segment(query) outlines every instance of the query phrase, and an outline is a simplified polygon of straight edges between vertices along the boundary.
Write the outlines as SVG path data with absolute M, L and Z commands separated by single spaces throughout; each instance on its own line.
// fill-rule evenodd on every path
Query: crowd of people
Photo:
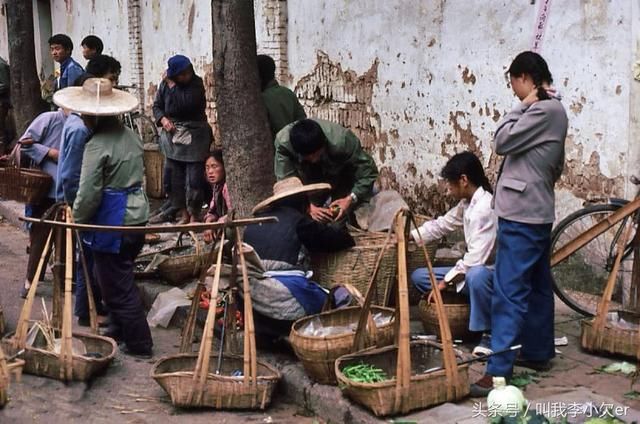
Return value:
M 523 52 L 514 59 L 506 74 L 520 103 L 498 124 L 494 141 L 495 153 L 504 157 L 493 189 L 477 156 L 469 151 L 459 153 L 450 158 L 439 174 L 458 203 L 448 213 L 422 225 L 410 234 L 417 243 L 431 242 L 462 228 L 467 252 L 453 267 L 434 269 L 439 289 L 456 291 L 468 297 L 471 307 L 469 330 L 483 334 L 472 354 L 489 356 L 486 374 L 472 386 L 472 396 L 485 396 L 492 387 L 492 376 L 510 377 L 515 362 L 536 369 L 548 369 L 554 355 L 553 302 L 550 268 L 550 232 L 554 217 L 554 185 L 563 170 L 567 116 L 552 86 L 552 76 L 544 59 L 534 52 Z M 71 205 L 75 222 L 108 225 L 141 225 L 166 222 L 223 222 L 234 200 L 229 195 L 222 151 L 213 149 L 213 134 L 205 113 L 206 99 L 203 81 L 185 55 L 171 56 L 153 103 L 153 119 L 161 131 L 159 144 L 166 161 L 164 172 L 165 203 L 152 214 L 143 187 L 143 147 L 141 139 L 123 125 L 118 116 L 137 108 L 137 99 L 117 87 L 121 67 L 116 59 L 102 54 L 103 42 L 93 34 L 82 41 L 83 57 L 89 61 L 85 68 L 72 59 L 73 43 L 69 37 L 60 33 L 49 40 L 52 58 L 61 65 L 53 101 L 60 109 L 38 115 L 18 141 L 22 152 L 56 181 L 45 203 L 25 207 L 28 216 L 41 217 L 56 201 Z M 259 331 L 276 335 L 287 334 L 294 319 L 319 312 L 327 299 L 327 291 L 313 281 L 309 272 L 309 253 L 342 250 L 355 244 L 345 225 L 356 224 L 353 213 L 376 195 L 377 165 L 353 132 L 337 123 L 307 117 L 294 92 L 276 82 L 274 60 L 261 54 L 257 58 L 263 100 L 275 145 L 273 195 L 254 207 L 254 216 L 278 216 L 278 223 L 264 226 L 250 225 L 245 231 L 245 241 L 260 260 L 258 277 L 251 280 Z M 86 286 L 91 285 L 106 334 L 123 342 L 126 354 L 150 357 L 153 343 L 133 276 L 134 261 L 145 240 L 140 235 L 88 232 L 82 236 L 82 248 L 92 271 L 88 282 L 78 266 L 75 313 L 81 325 L 89 325 Z M 30 230 L 30 253 L 23 295 L 27 294 L 45 240 L 46 230 L 35 223 Z M 410 278 L 417 289 L 426 294 L 432 289 L 427 269 L 416 269 Z M 202 236 L 207 243 L 214 242 L 220 234 L 207 230 Z M 505 351 L 515 344 L 523 345 L 519 352 L 492 354 Z M 2 114 L 4 87 L 0 78 L 0 110 Z

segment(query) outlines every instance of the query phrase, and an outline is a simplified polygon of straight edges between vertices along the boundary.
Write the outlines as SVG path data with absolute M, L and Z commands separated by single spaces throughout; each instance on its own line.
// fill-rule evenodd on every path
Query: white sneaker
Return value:
M 473 349 L 472 354 L 475 357 L 481 357 L 491 355 L 494 353 L 491 349 L 491 335 L 487 333 L 484 333 L 481 339 L 479 344 Z

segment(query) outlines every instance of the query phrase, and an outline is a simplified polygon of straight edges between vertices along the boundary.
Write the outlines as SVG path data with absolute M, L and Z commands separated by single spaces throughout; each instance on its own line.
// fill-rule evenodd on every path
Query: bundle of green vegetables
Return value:
M 372 365 L 361 362 L 357 364 L 348 365 L 342 369 L 343 374 L 349 379 L 355 382 L 364 383 L 376 383 L 385 381 L 389 379 L 386 374 L 382 369 L 375 367 Z

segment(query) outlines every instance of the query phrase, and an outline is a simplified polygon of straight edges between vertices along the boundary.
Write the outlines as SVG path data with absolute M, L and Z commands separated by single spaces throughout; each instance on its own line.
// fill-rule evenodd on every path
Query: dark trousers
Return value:
M 120 330 L 120 336 L 130 350 L 134 351 L 143 351 L 151 349 L 153 344 L 149 327 L 146 318 L 139 290 L 134 282 L 134 261 L 144 243 L 144 236 L 139 234 L 124 234 L 122 238 L 120 252 L 116 254 L 93 251 L 95 275 L 102 291 L 102 295 L 110 314 L 114 326 Z
M 519 354 L 524 360 L 545 361 L 555 357 L 554 338 L 554 299 L 550 266 L 550 242 L 551 224 L 528 224 L 515 222 L 499 218 L 497 240 L 498 244 L 491 313 L 492 333 L 491 347 L 494 352 L 504 350 L 516 344 L 523 344 Z M 513 351 L 490 357 L 487 366 L 487 373 L 494 376 L 511 377 L 517 352 Z
M 190 214 L 198 216 L 202 208 L 204 199 L 205 171 L 204 162 L 184 162 L 166 158 L 169 165 L 171 178 L 169 196 L 171 200 L 172 207 L 179 209 L 187 209 Z
M 32 282 L 36 272 L 38 264 L 46 243 L 50 228 L 40 224 L 34 223 L 29 225 L 29 255 L 27 267 L 26 279 L 30 282 Z M 41 204 L 35 205 L 27 205 L 25 208 L 25 215 L 34 218 L 41 218 L 48 209 L 55 203 L 53 199 L 46 199 Z M 45 262 L 45 266 L 48 261 L 50 254 L 48 254 Z M 52 244 L 56 237 L 52 237 Z M 43 268 L 42 277 L 46 268 Z
M 89 319 L 89 307 L 87 289 L 84 268 L 83 268 L 80 249 L 77 249 L 76 273 L 75 306 L 75 314 L 78 318 L 85 319 Z M 87 267 L 87 271 L 89 275 L 89 282 L 91 285 L 93 297 L 96 307 L 96 311 L 98 315 L 106 315 L 106 311 L 102 302 L 102 297 L 101 290 L 95 279 L 94 272 L 94 264 L 93 255 L 88 245 L 83 242 L 83 249 Z

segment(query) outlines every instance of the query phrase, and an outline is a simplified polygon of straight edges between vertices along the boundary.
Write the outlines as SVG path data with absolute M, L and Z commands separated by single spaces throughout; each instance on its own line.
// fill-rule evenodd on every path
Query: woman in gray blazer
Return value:
M 538 370 L 549 370 L 554 353 L 554 302 L 550 264 L 550 234 L 555 217 L 554 186 L 561 174 L 564 163 L 564 146 L 568 123 L 566 112 L 551 86 L 552 76 L 544 59 L 536 53 L 527 51 L 519 54 L 512 63 L 508 71 L 512 89 L 521 102 L 499 123 L 494 139 L 495 151 L 503 160 L 496 183 L 494 206 L 498 220 L 497 250 L 491 318 L 492 326 L 492 351 L 502 351 L 518 343 L 523 344 L 516 361 L 516 351 L 494 356 L 489 359 L 485 375 L 471 387 L 471 396 L 486 396 L 493 386 L 492 378 L 497 376 L 511 378 L 514 364 Z

